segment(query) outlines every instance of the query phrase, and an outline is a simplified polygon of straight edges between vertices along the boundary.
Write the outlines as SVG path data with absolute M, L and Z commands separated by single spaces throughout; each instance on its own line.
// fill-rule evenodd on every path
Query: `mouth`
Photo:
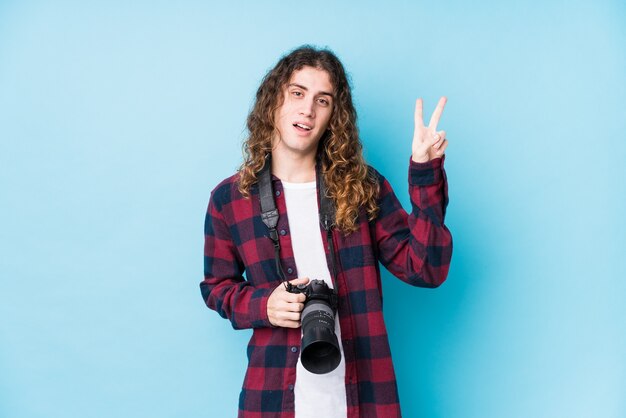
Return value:
M 304 132 L 311 131 L 312 129 L 312 127 L 306 124 L 302 123 L 294 123 L 293 126 L 298 130 Z

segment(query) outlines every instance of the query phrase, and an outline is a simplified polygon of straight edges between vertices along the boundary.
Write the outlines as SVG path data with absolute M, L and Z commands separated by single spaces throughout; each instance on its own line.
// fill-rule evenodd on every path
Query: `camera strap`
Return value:
M 271 154 L 267 154 L 264 166 L 259 173 L 258 180 L 262 220 L 269 230 L 269 237 L 272 241 L 274 246 L 276 269 L 282 281 L 289 287 L 280 259 L 280 246 L 279 237 L 276 228 L 279 218 L 279 214 L 275 204 L 274 195 L 271 178 Z M 332 229 L 335 223 L 335 209 L 334 204 L 331 199 L 327 196 L 327 191 L 323 176 L 321 172 L 321 161 L 318 160 L 316 166 L 316 176 L 319 182 L 318 195 L 320 203 L 319 214 L 319 219 L 322 226 L 327 232 L 326 237 L 331 256 L 331 264 L 333 281 L 336 276 L 335 255 L 334 247 L 332 237 Z

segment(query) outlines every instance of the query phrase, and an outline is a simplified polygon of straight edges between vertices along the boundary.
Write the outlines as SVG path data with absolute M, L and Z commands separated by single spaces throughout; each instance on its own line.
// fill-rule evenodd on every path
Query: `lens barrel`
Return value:
M 302 321 L 302 330 L 303 334 L 302 341 L 301 361 L 304 368 L 312 373 L 319 374 L 327 373 L 333 370 L 339 365 L 341 358 L 341 354 L 337 337 L 335 333 L 335 318 L 333 310 L 326 300 L 319 300 L 313 299 L 307 301 L 301 315 Z

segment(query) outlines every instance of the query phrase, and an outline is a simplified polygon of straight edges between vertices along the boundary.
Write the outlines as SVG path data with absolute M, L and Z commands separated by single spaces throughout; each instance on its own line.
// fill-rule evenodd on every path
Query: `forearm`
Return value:
M 237 278 L 219 278 L 208 274 L 200 284 L 201 292 L 206 305 L 211 309 L 219 313 L 221 316 L 230 320 L 234 329 L 241 329 L 267 327 L 272 326 L 268 319 L 267 308 L 268 299 L 273 290 L 272 288 L 256 288 L 241 277 Z
M 273 289 L 256 287 L 242 277 L 246 267 L 230 233 L 229 227 L 222 214 L 220 208 L 215 202 L 212 195 L 206 214 L 204 237 L 204 279 L 200 284 L 201 293 L 205 303 L 209 308 L 215 310 L 223 317 L 229 319 L 235 329 L 253 328 L 271 326 L 267 314 L 267 300 Z
M 401 206 L 389 184 L 385 181 L 381 184 L 380 215 L 376 226 L 376 230 L 381 262 L 397 277 L 412 285 L 423 287 L 437 287 L 446 279 L 452 252 L 452 240 L 450 232 L 444 224 L 445 211 L 448 199 L 446 178 L 441 158 L 424 163 L 410 162 L 409 175 L 409 190 L 411 201 L 411 213 L 407 214 Z
M 423 163 L 416 163 L 410 160 L 409 177 L 409 191 L 412 208 L 408 221 L 414 248 L 410 255 L 416 272 L 425 287 L 436 287 L 445 281 L 448 273 L 452 252 L 452 238 L 450 232 L 444 223 L 446 210 L 448 202 L 448 190 L 446 174 L 443 165 L 446 156 Z

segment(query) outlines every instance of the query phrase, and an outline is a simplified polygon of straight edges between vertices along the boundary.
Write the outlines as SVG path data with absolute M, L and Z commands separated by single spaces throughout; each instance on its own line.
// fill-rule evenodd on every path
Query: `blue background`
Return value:
M 262 75 L 287 51 L 306 42 L 334 49 L 350 73 L 367 160 L 386 175 L 408 208 L 407 178 L 415 97 L 423 97 L 428 118 L 441 94 L 450 98 L 440 124 L 450 139 L 446 162 L 451 198 L 447 219 L 456 245 L 448 281 L 437 290 L 411 288 L 384 272 L 385 311 L 405 417 L 626 417 L 626 286 L 625 249 L 626 7 L 622 1 L 466 2 L 308 2 L 132 2 L 4 1 L 0 10 L 0 417 L 234 417 L 246 364 L 245 347 L 250 331 L 233 331 L 229 323 L 203 305 L 198 286 L 202 276 L 203 221 L 210 190 L 239 166 L 246 117 Z

